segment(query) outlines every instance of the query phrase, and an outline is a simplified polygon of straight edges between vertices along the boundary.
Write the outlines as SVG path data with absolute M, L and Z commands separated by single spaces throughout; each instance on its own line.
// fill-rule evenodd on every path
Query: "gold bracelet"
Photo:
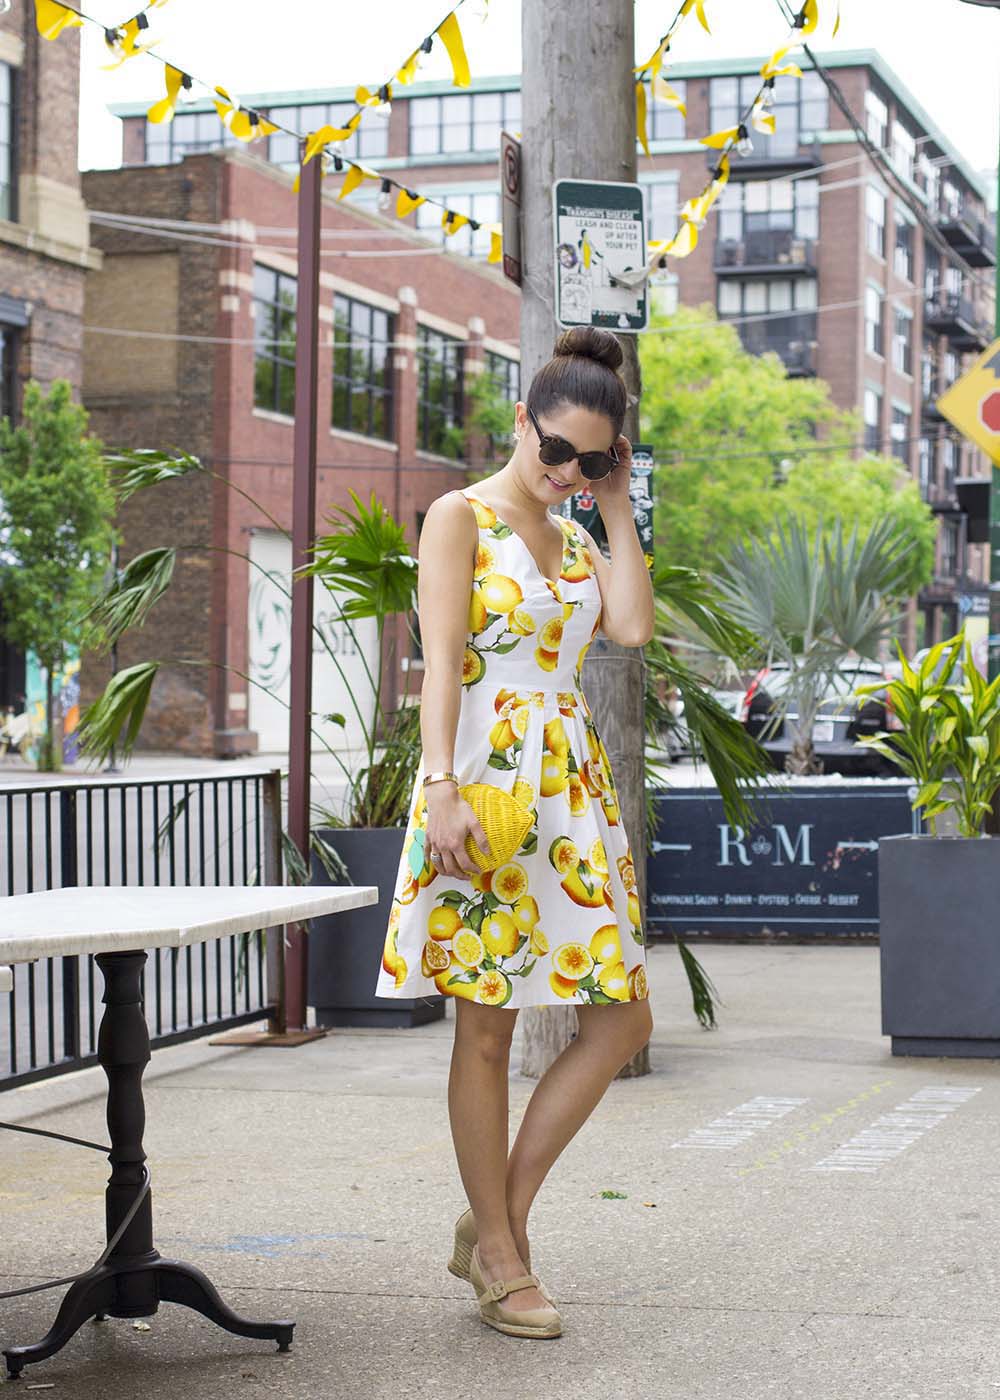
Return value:
M 422 781 L 425 786 L 434 782 L 446 780 L 453 782 L 458 786 L 458 779 L 456 773 L 449 771 L 436 771 L 424 773 Z

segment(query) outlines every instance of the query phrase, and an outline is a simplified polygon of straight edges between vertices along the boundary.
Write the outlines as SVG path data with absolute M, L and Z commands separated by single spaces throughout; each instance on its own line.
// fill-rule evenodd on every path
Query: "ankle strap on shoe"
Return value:
M 526 1288 L 539 1286 L 539 1278 L 532 1273 L 506 1280 L 494 1280 L 480 1296 L 478 1302 L 483 1303 L 490 1301 L 498 1302 L 510 1293 Z

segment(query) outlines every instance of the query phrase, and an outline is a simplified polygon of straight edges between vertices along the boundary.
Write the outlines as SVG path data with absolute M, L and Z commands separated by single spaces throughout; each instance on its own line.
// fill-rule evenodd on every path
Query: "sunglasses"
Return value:
M 539 440 L 538 457 L 545 466 L 563 465 L 576 457 L 582 476 L 589 481 L 598 480 L 607 476 L 620 461 L 613 447 L 607 451 L 594 451 L 580 452 L 565 438 L 543 432 L 532 410 L 527 407 L 527 414 Z

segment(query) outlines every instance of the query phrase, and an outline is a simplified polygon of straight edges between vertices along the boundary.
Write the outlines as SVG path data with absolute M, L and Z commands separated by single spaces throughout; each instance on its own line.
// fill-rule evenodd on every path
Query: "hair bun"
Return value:
M 616 373 L 622 365 L 624 357 L 620 342 L 611 332 L 592 326 L 576 326 L 561 332 L 554 348 L 554 357 L 578 356 L 596 361 Z

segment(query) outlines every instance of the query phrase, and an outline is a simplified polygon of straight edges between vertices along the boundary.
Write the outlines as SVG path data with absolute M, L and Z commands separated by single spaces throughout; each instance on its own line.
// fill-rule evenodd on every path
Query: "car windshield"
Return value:
M 858 686 L 885 679 L 882 667 L 876 662 L 861 659 L 845 663 L 831 678 L 831 684 L 824 694 L 823 699 L 828 701 L 851 695 Z M 761 682 L 761 688 L 774 698 L 783 695 L 788 688 L 791 673 L 786 666 L 775 666 L 765 674 Z

